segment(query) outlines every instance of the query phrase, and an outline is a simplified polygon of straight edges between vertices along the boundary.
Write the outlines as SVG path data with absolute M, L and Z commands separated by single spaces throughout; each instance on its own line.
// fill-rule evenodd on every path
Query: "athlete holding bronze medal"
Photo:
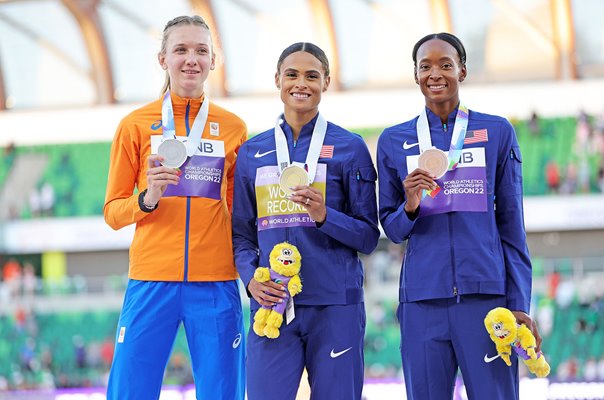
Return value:
M 365 312 L 363 294 L 363 268 L 357 252 L 370 253 L 376 247 L 379 236 L 375 194 L 376 173 L 368 150 L 361 137 L 325 120 L 318 109 L 322 94 L 329 86 L 329 63 L 323 51 L 312 43 L 297 43 L 284 50 L 278 61 L 275 81 L 284 104 L 284 110 L 275 127 L 252 138 L 242 146 L 238 155 L 233 212 L 233 239 L 236 265 L 250 296 L 252 319 L 260 306 L 269 308 L 282 301 L 286 294 L 282 285 L 272 281 L 260 282 L 254 278 L 255 269 L 269 265 L 269 254 L 276 244 L 286 241 L 296 246 L 302 257 L 300 276 L 303 288 L 293 301 L 287 301 L 286 317 L 277 338 L 269 339 L 250 330 L 248 337 L 247 368 L 247 394 L 249 400 L 295 400 L 303 369 L 307 369 L 313 398 L 360 400 L 363 383 L 363 348 Z
M 519 400 L 519 384 L 516 357 L 512 368 L 490 357 L 497 353 L 494 345 L 484 333 L 484 316 L 494 307 L 505 307 L 513 311 L 518 323 L 524 323 L 537 339 L 537 352 L 542 341 L 529 314 L 531 291 L 531 264 L 527 248 L 523 217 L 521 155 L 513 127 L 506 119 L 468 109 L 460 102 L 459 89 L 467 74 L 465 48 L 458 38 L 448 33 L 427 35 L 417 42 L 412 53 L 416 81 L 425 99 L 425 106 L 417 118 L 384 130 L 378 142 L 379 202 L 380 220 L 385 233 L 394 243 L 407 242 L 400 282 L 398 316 L 401 334 L 401 356 L 408 399 L 452 399 L 458 368 L 462 374 L 469 399 Z

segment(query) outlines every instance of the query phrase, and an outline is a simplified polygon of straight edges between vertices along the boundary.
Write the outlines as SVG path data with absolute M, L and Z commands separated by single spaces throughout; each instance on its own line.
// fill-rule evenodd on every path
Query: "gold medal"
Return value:
M 445 152 L 439 149 L 435 148 L 429 148 L 421 153 L 419 157 L 418 163 L 418 167 L 434 175 L 437 179 L 441 177 L 447 172 L 448 166 L 448 160 L 447 156 Z
M 158 155 L 160 155 L 165 159 L 160 163 L 166 167 L 175 168 L 179 168 L 186 161 L 187 157 L 187 152 L 186 145 L 178 139 L 165 139 L 159 146 L 157 150 Z
M 282 171 L 279 181 L 280 188 L 288 195 L 292 194 L 294 192 L 289 188 L 296 186 L 306 186 L 309 184 L 309 180 L 308 173 L 302 168 L 298 166 L 294 165 L 290 165 Z

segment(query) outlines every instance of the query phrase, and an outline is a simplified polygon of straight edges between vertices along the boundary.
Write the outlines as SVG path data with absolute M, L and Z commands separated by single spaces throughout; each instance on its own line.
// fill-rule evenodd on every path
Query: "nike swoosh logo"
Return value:
M 259 158 L 264 157 L 264 156 L 274 152 L 277 150 L 272 150 L 262 153 L 259 152 L 259 149 L 256 154 L 254 156 L 255 158 Z
M 342 351 L 338 352 L 334 352 L 335 349 L 332 349 L 330 353 L 330 357 L 332 358 L 336 358 L 342 355 L 350 350 L 351 350 L 352 347 L 350 347 Z
M 498 353 L 496 356 L 490 357 L 488 356 L 488 352 L 484 357 L 484 361 L 485 363 L 489 363 L 500 357 L 500 356 Z
M 407 150 L 413 147 L 418 145 L 419 144 L 418 142 L 414 143 L 408 144 L 406 140 L 403 144 L 403 148 L 406 150 Z

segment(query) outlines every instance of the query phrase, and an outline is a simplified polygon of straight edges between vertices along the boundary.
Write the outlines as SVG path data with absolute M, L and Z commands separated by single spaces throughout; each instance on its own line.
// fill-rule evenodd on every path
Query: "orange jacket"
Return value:
M 152 281 L 221 281 L 237 279 L 237 274 L 233 259 L 231 232 L 231 210 L 233 190 L 233 180 L 237 151 L 248 135 L 245 123 L 235 115 L 210 102 L 208 119 L 201 138 L 224 141 L 225 150 L 225 163 L 221 191 L 221 200 L 197 197 L 162 197 L 157 209 L 148 214 L 139 209 L 138 194 L 133 194 L 136 187 L 140 192 L 147 187 L 146 173 L 148 168 L 147 159 L 151 152 L 150 135 L 162 135 L 161 122 L 162 98 L 132 112 L 121 121 L 112 144 L 107 188 L 104 209 L 105 222 L 116 230 L 136 222 L 135 234 L 130 249 L 129 278 Z M 202 99 L 186 99 L 171 94 L 177 135 L 186 135 L 185 117 L 188 109 L 189 126 L 193 125 L 194 120 L 201 106 Z M 211 136 L 209 126 L 211 122 L 219 122 L 219 136 Z

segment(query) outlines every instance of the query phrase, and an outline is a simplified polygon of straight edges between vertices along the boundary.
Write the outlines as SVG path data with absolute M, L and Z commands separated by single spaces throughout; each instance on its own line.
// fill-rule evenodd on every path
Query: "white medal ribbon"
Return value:
M 319 113 L 314 127 L 311 140 L 306 158 L 305 165 L 298 162 L 290 162 L 288 146 L 286 137 L 279 123 L 283 120 L 282 116 L 278 116 L 275 127 L 275 136 L 276 150 L 279 172 L 281 174 L 283 170 L 291 165 L 295 165 L 304 168 L 306 164 L 309 181 L 309 186 L 313 182 L 315 177 L 320 153 L 326 134 L 327 126 L 327 122 Z
M 425 108 L 424 106 L 417 122 L 417 133 L 420 153 L 432 147 L 432 143 L 430 135 L 430 129 Z M 462 134 L 465 139 L 465 136 L 468 124 L 467 108 L 460 103 L 459 110 L 466 113 L 464 118 L 459 111 L 456 117 L 451 140 L 450 150 L 461 150 L 461 148 L 457 149 L 456 148 Z M 463 146 L 463 138 L 461 144 Z
M 208 118 L 209 108 L 209 99 L 206 93 L 200 110 L 197 115 L 191 128 L 185 145 L 187 150 L 187 156 L 191 157 L 195 154 L 201 142 L 202 134 Z M 169 89 L 164 96 L 162 104 L 162 118 L 163 140 L 176 138 L 175 126 L 173 109 Z

